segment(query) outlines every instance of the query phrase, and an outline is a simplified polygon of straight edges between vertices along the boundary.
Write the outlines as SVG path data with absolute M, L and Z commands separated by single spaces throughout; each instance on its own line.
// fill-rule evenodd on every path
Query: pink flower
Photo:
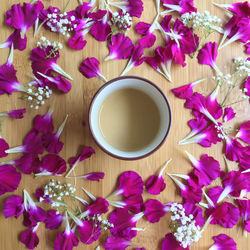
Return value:
M 142 64 L 145 59 L 146 58 L 142 58 L 144 51 L 143 53 L 143 48 L 138 44 L 136 44 L 133 49 L 131 53 L 131 56 L 129 61 L 127 65 L 121 74 L 122 77 L 124 75 L 134 67 L 136 67 Z
M 207 43 L 200 49 L 198 54 L 197 57 L 199 64 L 208 65 L 213 68 L 216 72 L 220 72 L 220 71 L 216 65 L 216 60 L 218 52 L 217 50 L 217 46 L 218 46 L 216 42 L 211 42 Z
M 13 62 L 13 46 L 11 46 L 11 49 L 9 57 L 7 62 L 4 64 L 0 66 L 0 95 L 6 93 L 10 95 L 12 92 L 17 91 L 25 91 L 25 89 L 18 80 L 16 76 L 16 70 L 14 69 Z
M 59 213 L 58 214 L 56 210 L 49 210 L 47 213 L 47 217 L 44 222 L 45 222 L 46 228 L 48 228 L 52 230 L 58 229 L 61 225 L 64 220 L 65 220 L 63 215 Z
M 34 249 L 39 243 L 39 239 L 36 233 L 37 229 L 38 229 L 39 223 L 34 227 L 30 228 L 27 230 L 23 232 L 22 231 L 21 238 L 21 242 L 29 249 Z
M 47 214 L 42 208 L 38 207 L 34 201 L 32 199 L 26 190 L 25 189 L 23 190 L 24 196 L 24 207 L 25 209 L 23 215 L 24 218 L 23 221 L 24 226 L 29 227 L 33 227 L 39 222 L 45 221 Z
M 107 14 L 100 20 L 95 21 L 91 28 L 90 32 L 94 38 L 98 41 L 106 41 L 107 39 L 107 38 L 111 32 L 111 28 L 107 20 L 108 16 Z
M 128 197 L 135 194 L 141 195 L 143 191 L 143 188 L 144 184 L 142 179 L 136 172 L 132 171 L 127 171 L 123 173 L 122 173 L 119 178 L 119 187 L 111 196 L 116 195 L 114 196 L 122 195 L 126 197 Z
M 248 54 L 250 54 L 250 42 L 249 42 L 245 44 L 245 49 L 246 47 L 245 52 Z
M 99 69 L 99 66 L 100 62 L 95 58 L 94 57 L 90 58 L 89 57 L 85 59 L 80 66 L 80 71 L 85 77 L 89 79 L 94 77 L 98 77 L 100 79 L 105 82 L 107 81 L 106 79 L 101 73 Z
M 117 249 L 121 250 L 125 250 L 128 246 L 132 245 L 132 242 L 128 240 L 123 238 L 124 237 L 120 237 L 110 236 L 106 241 L 104 244 L 104 246 L 105 250 L 117 250 Z
M 13 166 L 9 165 L 2 165 L 4 166 L 0 166 L 0 195 L 2 195 L 6 193 L 7 192 L 11 192 L 15 191 L 18 187 L 21 179 L 21 174 L 18 172 L 16 170 Z
M 34 24 L 38 17 L 40 13 L 43 9 L 44 7 L 41 1 L 36 2 L 38 3 L 32 4 L 24 2 L 22 7 L 21 4 L 18 4 L 12 5 L 11 9 L 6 12 L 6 24 L 9 26 L 21 31 L 21 36 L 23 39 L 26 32 L 27 32 L 30 27 Z
M 202 79 L 197 81 L 181 86 L 182 87 L 175 88 L 171 90 L 175 96 L 181 99 L 187 99 L 192 97 L 193 95 L 193 87 L 200 83 L 201 82 L 202 82 L 206 79 Z
M 241 139 L 243 141 L 249 144 L 250 144 L 250 120 L 241 124 L 238 132 L 236 136 L 237 137 Z
M 136 225 L 136 224 L 143 215 L 143 213 L 139 213 L 135 215 L 132 216 L 127 210 L 127 209 L 120 208 L 116 208 L 110 215 L 110 219 L 109 221 L 115 226 L 109 229 L 112 234 L 113 235 L 117 237 L 121 237 L 126 239 L 129 240 L 136 236 L 137 232 L 135 229 Z
M 69 224 L 68 218 L 66 212 L 66 227 L 64 233 L 58 233 L 54 244 L 54 250 L 72 250 L 74 246 L 78 246 L 78 242 L 79 242 L 77 238 L 71 228 Z
M 93 148 L 85 146 L 82 150 L 82 152 L 76 157 L 69 158 L 71 159 L 69 161 L 71 169 L 69 171 L 65 177 L 68 177 L 70 174 L 75 168 L 78 164 L 79 162 L 84 161 L 84 160 L 90 158 L 94 153 L 95 155 L 95 150 Z
M 68 43 L 69 43 L 69 47 L 76 50 L 82 50 L 85 46 L 88 43 L 86 42 L 88 41 L 84 40 L 85 36 L 89 31 L 91 29 L 86 29 L 80 32 L 76 32 L 76 33 L 73 37 L 69 38 Z
M 194 173 L 198 180 L 198 183 L 201 187 L 210 185 L 213 180 L 220 176 L 220 166 L 219 162 L 214 159 L 214 158 L 209 156 L 206 154 L 202 155 L 201 160 L 198 160 L 186 151 L 186 153 L 188 157 L 192 163 L 193 167 L 195 168 Z
M 27 37 L 25 34 L 24 38 L 21 38 L 21 31 L 19 30 L 15 30 L 8 38 L 6 41 L 1 44 L 0 43 L 0 48 L 11 48 L 11 47 L 13 43 L 14 49 L 19 49 L 17 50 L 23 51 L 26 47 L 27 41 Z
M 223 250 L 237 250 L 237 248 L 236 244 L 234 240 L 228 236 L 224 234 L 219 234 L 221 235 L 215 236 L 213 238 L 215 242 L 212 247 L 209 248 L 209 250 L 214 250 L 218 249 Z
M 22 146 L 20 146 L 6 150 L 5 152 L 9 154 L 10 153 L 26 153 L 39 154 L 43 154 L 44 151 L 39 133 L 36 130 L 32 129 L 25 138 Z
M 33 49 L 31 54 L 30 59 L 32 62 L 32 64 L 31 64 L 34 75 L 38 77 L 39 79 L 40 75 L 37 73 L 39 72 L 45 75 L 50 72 L 53 71 L 71 80 L 73 80 L 71 76 L 66 73 L 56 62 L 59 57 L 59 52 L 57 51 L 55 57 L 48 57 L 47 54 L 48 56 L 53 48 L 51 47 L 53 46 L 48 46 L 45 51 L 39 47 Z
M 212 216 L 210 224 L 219 224 L 226 228 L 231 228 L 235 225 L 236 225 L 239 219 L 239 209 L 231 203 L 225 202 L 217 206 L 208 208 L 206 211 L 206 215 L 208 216 Z
M 248 200 L 242 200 L 238 199 L 237 202 L 240 212 L 240 214 L 243 220 L 245 228 L 248 232 L 250 232 L 249 228 L 250 230 L 248 223 L 249 225 L 250 211 L 250 202 L 249 198 Z
M 224 186 L 224 190 L 223 191 L 220 195 L 217 202 L 219 203 L 220 202 L 229 194 L 233 195 L 234 196 L 239 196 L 241 191 L 243 190 L 247 190 L 248 188 L 247 176 L 239 171 L 232 171 L 223 176 L 222 181 Z
M 236 140 L 238 139 L 232 139 L 228 137 L 227 136 L 226 141 L 225 154 L 228 159 L 232 161 L 239 161 L 242 157 L 244 153 L 245 149 L 242 144 L 241 144 Z
M 196 222 L 195 224 L 198 226 L 202 227 L 204 225 L 205 221 L 204 217 L 202 215 L 203 212 L 201 208 L 197 206 L 192 202 L 187 202 L 183 204 L 183 206 L 185 210 L 186 215 L 188 215 L 192 214 L 194 218 L 194 219 Z
M 231 120 L 235 117 L 236 113 L 234 111 L 231 107 L 227 107 L 224 109 L 223 120 L 225 122 L 227 122 Z
M 85 175 L 81 176 L 76 176 L 78 177 L 93 181 L 98 181 L 98 182 L 102 179 L 103 179 L 105 174 L 102 172 L 91 172 L 93 173 L 89 173 Z
M 36 176 L 44 176 L 57 175 L 61 175 L 66 172 L 67 167 L 66 164 L 65 160 L 60 157 L 61 156 L 51 154 L 47 154 L 43 159 L 41 165 L 40 170 L 37 174 L 36 172 Z
M 153 199 L 149 199 L 145 204 L 145 212 L 144 212 L 146 217 L 149 222 L 154 223 L 158 222 L 162 216 L 163 217 L 169 210 L 169 206 L 167 205 L 163 205 L 160 201 Z
M 3 207 L 3 213 L 5 218 L 8 218 L 14 216 L 16 219 L 23 213 L 24 209 L 23 201 L 22 197 L 15 195 L 11 195 L 13 196 L 9 196 L 6 200 Z
M 193 0 L 162 0 L 163 4 L 163 6 L 167 8 L 167 10 L 163 12 L 162 13 L 162 14 L 166 14 L 173 11 L 177 11 L 179 14 L 183 14 L 189 12 L 197 12 L 197 10 L 194 6 Z
M 176 183 L 181 190 L 181 195 L 183 198 L 185 202 L 190 202 L 199 203 L 201 201 L 202 197 L 202 192 L 200 187 L 194 186 L 185 185 L 174 177 L 173 175 L 168 174 L 172 180 Z
M 101 197 L 98 197 L 94 202 L 87 206 L 87 210 L 84 213 L 91 216 L 99 214 L 103 214 L 108 212 L 108 210 L 109 204 L 107 200 Z
M 235 41 L 239 41 L 243 43 L 245 43 L 249 41 L 250 39 L 250 21 L 248 17 L 240 17 L 236 15 L 234 15 L 225 26 L 223 37 L 219 46 L 219 50 L 220 49 L 230 44 Z M 228 36 L 229 40 L 225 42 L 224 42 Z
M 35 173 L 39 172 L 39 171 L 41 164 L 41 163 L 37 154 L 30 153 L 26 153 L 21 156 L 21 157 L 17 159 L 12 161 L 11 163 L 16 165 L 17 168 L 25 174 L 31 174 L 32 172 Z
M 143 36 L 140 40 L 139 38 L 139 43 L 142 48 L 149 48 L 153 46 L 156 40 L 156 36 L 153 33 L 156 29 L 157 28 L 155 22 L 153 24 L 149 24 L 144 22 L 138 22 L 135 28 L 137 33 L 142 34 Z
M 166 234 L 161 247 L 162 250 L 184 250 L 184 249 L 188 250 L 189 248 L 190 247 L 184 248 L 182 247 L 176 239 L 172 233 L 167 233 L 169 234 Z
M 36 115 L 33 121 L 33 125 L 36 130 L 40 132 L 45 134 L 50 133 L 52 133 L 54 129 L 52 116 L 53 114 L 54 105 L 51 106 L 51 107 L 45 115 Z
M 25 111 L 26 113 L 26 109 L 20 109 L 16 110 L 13 110 L 8 112 L 7 115 L 15 119 L 22 119 L 24 116 Z
M 139 18 L 140 18 L 143 11 L 143 1 L 141 0 L 123 0 L 125 1 L 117 2 L 109 2 L 110 5 L 114 6 L 123 10 L 124 11 L 129 13 L 131 17 L 132 16 L 135 16 Z
M 142 211 L 144 203 L 143 205 L 143 199 L 141 195 L 134 194 L 136 195 L 132 195 L 128 197 L 123 201 L 125 204 L 124 208 L 125 208 L 134 213 L 138 213 Z
M 110 53 L 109 54 L 105 59 L 105 61 L 112 59 L 127 59 L 131 54 L 131 52 L 133 48 L 133 44 L 130 38 L 125 36 L 121 33 L 119 33 L 117 34 L 112 36 L 111 39 L 108 40 L 108 45 Z
M 63 122 L 55 134 L 51 133 L 44 134 L 42 137 L 42 142 L 44 147 L 47 151 L 48 152 L 52 154 L 57 154 L 62 150 L 64 143 L 58 140 L 60 140 L 61 133 L 62 133 L 66 123 L 68 116 L 69 115 L 67 115 Z
M 151 176 L 145 184 L 146 189 L 148 193 L 155 195 L 159 194 L 165 189 L 166 185 L 164 181 L 164 178 L 162 177 L 163 173 L 171 159 L 170 160 L 166 162 L 164 166 L 161 170 L 158 176 L 154 175 Z
M 8 144 L 4 139 L 0 137 L 0 158 L 6 157 L 8 155 L 5 151 L 9 149 L 9 145 Z

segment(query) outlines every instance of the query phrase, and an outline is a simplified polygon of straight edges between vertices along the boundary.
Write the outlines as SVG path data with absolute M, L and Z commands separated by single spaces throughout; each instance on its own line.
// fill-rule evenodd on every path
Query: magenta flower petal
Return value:
M 8 155 L 5 151 L 9 149 L 9 146 L 7 142 L 2 138 L 0 138 L 0 158 L 6 157 Z
M 196 12 L 197 10 L 194 6 L 193 0 L 162 0 L 164 7 L 168 8 L 167 9 L 167 11 L 165 12 L 176 11 L 180 14 L 183 14 L 189 12 Z
M 59 213 L 58 214 L 56 210 L 49 210 L 47 213 L 47 217 L 44 222 L 45 222 L 46 228 L 48 228 L 52 230 L 54 230 L 60 227 L 62 223 L 64 220 L 64 216 Z
M 230 121 L 231 120 L 235 117 L 236 113 L 234 111 L 231 107 L 226 107 L 224 111 L 223 117 L 223 121 L 226 122 Z
M 155 43 L 156 39 L 156 36 L 153 34 L 149 34 L 145 36 L 140 39 L 138 40 L 140 41 L 138 41 L 141 47 L 144 48 L 148 48 L 152 47 Z
M 41 164 L 41 168 L 40 173 L 35 174 L 37 175 L 60 175 L 64 173 L 67 169 L 66 163 L 64 159 L 57 155 L 47 154 L 43 159 Z
M 212 201 L 213 202 L 213 206 L 215 206 L 216 202 L 217 204 L 218 199 L 223 191 L 223 187 L 219 186 L 215 187 L 213 187 L 209 189 L 208 194 L 209 197 Z
M 4 43 L 0 44 L 0 48 L 7 48 L 7 47 L 11 48 L 12 43 L 14 45 L 14 49 L 19 49 L 17 50 L 23 51 L 26 47 L 27 41 L 27 37 L 25 34 L 24 38 L 21 38 L 21 31 L 19 30 L 15 30 L 8 38 Z
M 216 42 L 208 42 L 210 43 L 206 43 L 199 52 L 197 56 L 197 57 L 199 64 L 208 65 L 214 69 L 214 70 L 218 71 L 218 69 L 216 65 L 216 60 L 218 52 L 217 50 L 217 46 L 218 46 Z
M 11 9 L 6 12 L 6 24 L 11 27 L 21 30 L 21 36 L 24 37 L 24 35 L 29 28 L 34 24 L 38 17 L 38 16 L 43 9 L 44 8 L 43 4 L 39 1 L 37 3 L 33 4 L 28 3 L 24 2 L 22 7 L 20 4 L 18 4 L 12 5 Z
M 23 152 L 26 153 L 39 154 L 43 154 L 44 150 L 40 136 L 38 132 L 33 129 L 27 134 L 27 135 L 24 140 L 23 149 L 22 153 Z
M 190 247 L 184 248 L 182 247 L 176 239 L 172 233 L 167 233 L 169 234 L 166 234 L 161 247 L 162 250 L 184 250 L 184 249 L 188 250 L 189 248 Z
M 34 194 L 34 195 L 38 201 L 38 202 L 51 203 L 52 203 L 52 199 L 48 197 L 50 196 L 46 195 L 45 197 L 44 191 L 45 190 L 41 188 L 37 188 Z
M 102 19 L 102 20 L 95 21 L 91 28 L 90 32 L 94 38 L 98 41 L 106 41 L 108 36 L 111 34 L 111 28 L 109 24 L 108 25 L 107 17 L 107 13 Z
M 34 249 L 39 243 L 39 239 L 36 233 L 38 226 L 38 225 L 33 228 L 31 228 L 25 231 L 21 234 L 21 242 L 29 249 Z
M 124 200 L 125 206 L 125 208 L 134 213 L 138 213 L 142 211 L 143 207 L 143 199 L 141 195 L 139 195 L 135 194 L 137 195 L 132 195 L 128 197 Z
M 15 195 L 11 196 L 9 196 L 6 200 L 3 207 L 3 213 L 5 218 L 8 218 L 14 216 L 16 219 L 23 213 L 24 209 L 23 201 L 22 197 Z
M 126 239 L 125 239 L 122 237 L 120 237 L 110 236 L 106 241 L 104 244 L 104 246 L 105 250 L 116 250 L 114 249 L 125 250 L 128 246 L 132 245 L 132 243 Z
M 245 49 L 246 47 L 245 52 L 248 54 L 250 54 L 250 42 L 249 42 L 245 44 Z
M 160 176 L 152 175 L 148 180 L 145 185 L 147 192 L 154 195 L 158 195 L 159 194 L 165 189 L 166 185 L 162 176 L 158 177 Z
M 249 233 L 250 231 L 250 224 L 249 226 L 250 222 L 250 201 L 249 199 L 247 200 L 237 200 L 237 202 L 240 212 L 240 214 L 243 220 L 245 228 Z
M 141 0 L 124 0 L 126 1 L 116 2 L 111 5 L 113 5 L 129 13 L 130 15 L 131 16 L 135 16 L 139 18 L 140 18 L 143 11 L 143 1 Z
M 154 24 L 150 24 L 143 22 L 138 22 L 136 25 L 135 30 L 136 28 L 137 33 L 142 34 L 143 36 L 140 40 L 139 38 L 139 43 L 142 48 L 148 48 L 153 46 L 156 40 L 156 36 L 153 33 L 154 29 L 155 31 L 155 26 Z
M 19 109 L 17 110 L 13 110 L 8 112 L 8 116 L 9 116 L 15 119 L 22 119 L 24 117 L 24 113 L 26 113 L 26 109 Z
M 198 180 L 198 184 L 201 186 L 206 186 L 210 185 L 212 181 L 219 177 L 220 173 L 220 166 L 219 162 L 214 159 L 214 158 L 209 156 L 206 154 L 202 155 L 201 160 L 198 160 L 192 156 L 192 155 L 187 152 L 186 152 L 192 164 L 195 169 L 194 174 L 197 178 Z
M 186 215 L 188 215 L 192 214 L 194 218 L 194 219 L 196 222 L 196 226 L 198 226 L 202 227 L 204 225 L 205 221 L 204 217 L 202 215 L 203 212 L 201 208 L 197 206 L 194 203 L 190 202 L 186 202 L 188 203 L 184 203 L 183 206 L 185 210 Z
M 245 95 L 249 96 L 250 98 L 250 76 L 249 76 L 244 84 L 244 89 L 246 90 Z
M 86 243 L 91 239 L 92 235 L 92 234 L 94 230 L 93 224 L 88 221 L 81 221 L 81 224 L 78 225 L 78 231 L 79 237 L 82 243 Z
M 227 4 L 223 5 L 222 3 L 222 7 L 224 7 L 231 11 L 233 13 L 240 17 L 248 17 L 249 19 L 250 15 L 250 6 L 249 2 L 245 1 L 245 2 L 234 3 L 230 4 Z M 219 7 L 221 6 L 220 4 Z
M 133 221 L 133 217 L 127 210 L 127 209 L 120 208 L 116 208 L 110 215 L 110 219 L 109 221 L 115 226 L 110 229 L 110 231 L 113 236 L 120 237 L 129 240 L 136 236 L 137 233 L 136 230 L 131 230 L 136 226 L 136 222 L 138 221 Z
M 36 115 L 33 121 L 33 125 L 36 130 L 40 132 L 45 134 L 50 133 L 52 133 L 54 129 L 52 116 L 53 112 L 53 108 L 51 108 L 46 114 L 42 116 L 43 115 Z
M 115 195 L 122 195 L 126 197 L 128 197 L 132 195 L 137 194 L 141 195 L 143 191 L 143 188 L 144 184 L 142 179 L 136 172 L 132 171 L 127 171 L 123 173 L 122 173 L 119 178 L 119 187 L 115 193 L 117 194 Z
M 68 43 L 69 43 L 69 47 L 76 50 L 82 50 L 85 46 L 87 43 L 87 41 L 83 39 L 86 37 L 80 32 L 78 32 L 71 38 L 69 38 Z
M 21 179 L 21 174 L 15 170 L 17 169 L 10 165 L 2 165 L 0 168 L 0 195 L 4 194 L 7 192 L 11 192 L 15 191 L 18 187 Z
M 223 250 L 237 250 L 237 246 L 234 240 L 228 236 L 224 234 L 219 234 L 221 235 L 215 236 L 213 238 L 215 242 L 212 247 L 209 248 L 209 250 L 214 250 L 218 249 Z
M 157 200 L 153 199 L 149 199 L 145 204 L 145 212 L 144 212 L 146 217 L 149 222 L 154 223 L 158 222 L 162 216 L 163 217 L 169 210 L 169 208 L 168 206 L 164 206 L 162 203 Z
M 95 155 L 95 150 L 93 148 L 85 146 L 85 148 L 84 146 L 81 152 L 78 156 L 74 157 L 72 157 L 69 161 L 71 168 L 77 161 L 80 162 L 85 161 L 83 160 L 90 158 L 94 153 Z
M 74 248 L 72 247 L 78 246 L 78 239 L 75 235 L 70 228 L 70 226 L 66 226 L 64 233 L 58 233 L 54 244 L 54 250 L 71 250 Z
M 249 144 L 250 144 L 250 120 L 241 124 L 238 132 L 236 136 L 237 137 L 241 139 L 243 141 Z
M 91 2 L 84 2 L 79 6 L 76 8 L 76 11 L 79 17 L 82 17 L 80 18 L 84 17 L 95 4 L 96 1 L 94 0 L 89 1 Z
M 89 173 L 83 176 L 83 178 L 89 180 L 94 181 L 98 181 L 98 182 L 102 179 L 103 179 L 105 174 L 102 172 L 91 172 L 93 173 Z
M 239 209 L 231 203 L 225 202 L 215 207 L 211 207 L 206 210 L 206 215 L 208 216 L 212 216 L 211 224 L 219 224 L 224 227 L 227 228 L 231 228 L 235 225 L 236 225 L 239 219 Z
M 181 99 L 187 99 L 192 97 L 193 95 L 193 87 L 204 80 L 204 79 L 200 80 L 199 80 L 192 83 L 187 84 L 177 88 L 175 88 L 171 90 L 175 96 Z
M 40 170 L 41 163 L 39 158 L 36 154 L 30 153 L 25 153 L 19 158 L 15 160 L 14 159 L 14 164 L 15 164 L 17 168 L 25 174 L 31 174 L 32 172 L 35 173 L 39 172 Z
M 133 44 L 130 38 L 125 36 L 121 33 L 119 33 L 117 34 L 112 36 L 111 39 L 108 40 L 108 45 L 110 53 L 109 54 L 105 59 L 105 60 L 114 59 L 127 59 L 131 54 L 133 48 Z
M 87 206 L 87 210 L 89 214 L 89 215 L 94 216 L 92 215 L 102 214 L 108 212 L 108 210 L 109 204 L 107 200 L 101 197 L 98 197 L 94 202 Z
M 238 143 L 237 139 L 232 139 L 228 137 L 227 139 L 226 137 L 226 141 L 225 154 L 228 159 L 232 161 L 239 161 L 242 157 L 244 153 L 245 149 L 243 145 L 239 142 Z
M 100 62 L 95 58 L 94 57 L 90 58 L 89 57 L 85 59 L 80 66 L 80 71 L 85 77 L 89 79 L 95 77 L 97 77 L 105 81 L 106 81 L 105 77 L 102 75 L 99 69 L 99 66 Z

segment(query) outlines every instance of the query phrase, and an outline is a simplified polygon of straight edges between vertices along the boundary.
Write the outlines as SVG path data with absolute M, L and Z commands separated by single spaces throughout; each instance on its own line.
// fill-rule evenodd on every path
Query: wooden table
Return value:
M 14 65 L 18 72 L 17 76 L 21 83 L 27 83 L 30 79 L 28 75 L 31 71 L 29 56 L 31 50 L 42 35 L 53 41 L 60 41 L 65 45 L 58 62 L 64 70 L 73 77 L 72 88 L 69 94 L 62 94 L 54 96 L 55 101 L 54 124 L 56 128 L 60 125 L 67 113 L 69 118 L 61 138 L 65 145 L 60 155 L 66 160 L 76 155 L 81 145 L 93 146 L 97 153 L 91 159 L 84 162 L 77 167 L 76 174 L 82 174 L 94 171 L 105 171 L 105 179 L 98 183 L 89 181 L 79 180 L 77 184 L 78 189 L 77 193 L 82 196 L 80 188 L 84 186 L 88 190 L 95 195 L 106 197 L 116 186 L 118 176 L 124 171 L 133 170 L 139 173 L 144 180 L 156 172 L 167 159 L 172 158 L 172 162 L 166 170 L 171 173 L 188 173 L 192 168 L 184 152 L 186 150 L 198 158 L 205 152 L 220 161 L 222 170 L 225 166 L 222 155 L 222 144 L 215 145 L 210 148 L 204 148 L 195 144 L 180 146 L 176 143 L 190 131 L 187 122 L 192 117 L 189 110 L 184 109 L 182 101 L 174 97 L 169 89 L 206 77 L 207 81 L 195 89 L 203 94 L 208 94 L 215 86 L 215 82 L 211 80 L 212 72 L 209 66 L 202 66 L 198 64 L 196 59 L 187 58 L 187 67 L 174 66 L 172 70 L 173 84 L 169 83 L 161 75 L 145 64 L 131 70 L 128 74 L 141 76 L 149 79 L 156 83 L 166 94 L 171 104 L 173 118 L 172 127 L 168 139 L 160 149 L 148 158 L 137 161 L 123 161 L 112 158 L 98 148 L 91 137 L 88 127 L 82 127 L 82 121 L 88 120 L 88 109 L 92 96 L 103 83 L 95 78 L 88 80 L 81 75 L 78 69 L 80 63 L 87 57 L 96 57 L 101 61 L 100 70 L 109 80 L 120 75 L 127 61 L 116 60 L 107 62 L 103 62 L 104 57 L 109 53 L 105 43 L 95 41 L 91 36 L 87 36 L 88 43 L 82 51 L 73 51 L 67 48 L 64 37 L 49 32 L 42 29 L 38 36 L 34 39 L 32 28 L 28 33 L 28 46 L 24 52 L 14 51 Z M 169 232 L 169 215 L 166 215 L 159 223 L 151 224 L 144 220 L 139 221 L 138 226 L 145 228 L 145 232 L 141 232 L 132 240 L 139 246 L 151 250 L 159 249 L 165 234 Z M 37 114 L 42 114 L 46 112 L 49 104 L 37 111 L 29 109 L 23 120 L 6 119 L 3 128 L 3 136 L 8 142 L 11 147 L 21 145 L 24 137 L 31 127 L 33 117 Z M 206 250 L 213 244 L 212 236 L 224 233 L 234 238 L 240 250 L 248 250 L 250 241 L 243 234 L 242 227 L 236 226 L 232 229 L 226 229 L 220 226 L 209 225 L 199 242 L 192 245 L 191 250 Z M 0 249 L 4 250 L 25 249 L 24 245 L 17 239 L 24 228 L 21 218 L 17 220 L 13 218 L 5 219 L 1 212 L 0 219 Z M 236 43 L 221 50 L 218 56 L 217 64 L 223 72 L 229 72 L 233 57 L 243 55 L 243 44 Z M 157 197 L 144 193 L 144 199 L 157 198 L 162 202 L 181 201 L 177 187 L 167 176 L 165 171 L 166 189 Z M 32 194 L 36 189 L 46 183 L 50 178 L 44 177 L 37 179 L 27 175 L 22 175 L 22 179 L 19 187 L 15 194 L 21 194 L 24 187 Z M 0 112 L 24 107 L 27 105 L 18 98 L 21 94 L 14 94 L 9 97 L 5 95 L 0 97 L 1 103 Z M 38 230 L 40 241 L 37 249 L 52 249 L 56 233 L 45 229 L 43 224 Z M 2 43 L 8 37 L 12 30 L 4 25 L 5 13 L 17 0 L 10 1 L 2 0 L 0 20 L 1 24 L 0 35 Z M 200 12 L 206 10 L 222 18 L 223 22 L 227 21 L 226 13 L 212 5 L 212 1 L 206 0 L 200 1 L 196 0 L 195 4 Z M 154 0 L 144 0 L 144 11 L 140 20 L 151 23 L 156 13 Z M 240 114 L 237 122 L 249 119 L 249 104 L 240 104 L 236 109 Z M 48 1 L 44 1 L 46 6 L 53 5 L 62 9 L 68 0 L 58 0 Z M 0 64 L 5 63 L 9 53 L 9 49 L 1 49 Z M 96 242 L 90 246 L 79 244 L 78 249 L 94 249 L 100 243 Z M 67 10 L 72 9 L 77 5 L 77 0 L 72 0 Z M 219 41 L 219 34 L 211 36 L 212 41 Z M 136 40 L 139 36 L 130 31 L 129 36 Z M 1 196 L 1 211 L 3 202 L 10 194 Z M 237 1 L 229 1 L 217 0 L 218 3 L 229 3 Z M 13 159 L 18 156 L 14 155 L 6 159 Z M 150 48 L 147 53 L 153 53 Z M 134 24 L 139 20 L 135 18 Z

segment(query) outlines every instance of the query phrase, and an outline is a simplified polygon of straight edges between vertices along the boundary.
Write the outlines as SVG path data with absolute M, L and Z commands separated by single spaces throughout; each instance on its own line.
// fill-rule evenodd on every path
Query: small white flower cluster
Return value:
M 189 246 L 194 242 L 196 242 L 200 239 L 201 235 L 201 231 L 200 227 L 195 225 L 195 221 L 193 215 L 191 214 L 187 216 L 185 213 L 185 209 L 182 205 L 177 203 L 173 203 L 172 205 L 171 203 L 170 211 L 174 214 L 171 217 L 172 224 L 174 224 L 174 230 L 173 234 L 182 247 L 185 248 Z
M 106 231 L 107 229 L 112 228 L 115 226 L 109 222 L 109 221 L 102 218 L 101 215 L 97 214 L 98 215 L 84 217 L 86 218 L 84 219 L 90 221 L 91 220 L 95 222 L 94 227 L 100 227 L 98 226 L 102 227 L 102 229 Z
M 77 24 L 72 23 L 76 20 L 75 16 L 70 16 L 70 18 L 66 12 L 62 13 L 57 13 L 58 10 L 56 9 L 55 8 L 54 13 L 48 13 L 47 15 L 47 19 L 46 24 L 50 29 L 53 32 L 62 33 L 60 34 L 64 35 L 69 38 L 70 36 L 70 32 L 74 31 L 74 30 L 77 26 Z
M 230 74 L 223 75 L 222 71 L 221 73 L 220 71 L 217 75 L 212 77 L 212 80 L 215 80 L 220 86 L 226 82 L 228 85 L 232 85 L 232 81 L 228 80 L 232 77 Z
M 223 139 L 223 140 L 226 139 L 225 135 L 225 131 L 224 127 L 219 125 L 215 125 L 216 131 L 217 129 L 217 134 L 218 138 Z
M 241 57 L 237 57 L 239 58 L 234 58 L 235 69 L 235 73 L 239 73 L 239 75 L 240 77 L 246 74 L 248 75 L 246 76 L 250 76 L 250 62 L 249 60 L 245 60 Z
M 27 93 L 28 95 L 27 99 L 29 103 L 29 107 L 38 110 L 40 106 L 44 105 L 46 99 L 49 99 L 52 94 L 52 90 L 47 86 L 43 87 L 37 87 L 37 82 L 32 82 L 28 84 L 28 86 Z
M 118 12 L 114 12 L 112 15 L 111 22 L 111 24 L 118 28 L 118 30 L 121 30 L 125 32 L 129 30 L 132 24 L 132 18 L 129 13 L 123 10 L 122 10 L 120 15 Z
M 45 37 L 43 36 L 39 39 L 41 40 L 37 42 L 37 47 L 39 47 L 43 50 L 45 51 L 47 59 L 48 58 L 52 58 L 56 57 L 59 51 L 59 50 L 63 48 L 63 46 L 59 41 L 58 43 L 54 41 L 55 42 L 51 42 Z M 47 51 L 47 47 L 51 47 L 49 51 Z M 49 53 L 49 54 L 46 53 L 50 52 Z
M 63 197 L 68 196 L 74 196 L 76 191 L 76 189 L 72 187 L 70 183 L 64 184 L 62 185 L 59 180 L 56 182 L 53 178 L 44 188 L 44 198 L 51 198 L 51 199 L 55 198 L 59 201 L 63 200 Z M 51 204 L 52 207 L 56 207 L 61 206 L 55 202 Z
M 221 19 L 216 16 L 211 16 L 210 12 L 206 11 L 204 13 L 196 12 L 186 13 L 181 16 L 181 19 L 185 26 L 195 29 L 201 28 L 205 30 L 208 34 L 212 33 L 215 30 L 217 30 L 218 26 L 221 22 Z

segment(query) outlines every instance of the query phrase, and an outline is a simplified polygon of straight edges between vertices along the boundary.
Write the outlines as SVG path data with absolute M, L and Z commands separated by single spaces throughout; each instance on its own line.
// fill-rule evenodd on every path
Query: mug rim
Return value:
M 112 79 L 103 84 L 96 92 L 93 97 L 90 103 L 88 113 L 88 125 L 92 136 L 95 142 L 99 148 L 107 154 L 115 158 L 122 160 L 129 160 L 127 161 L 138 160 L 147 157 L 152 154 L 160 148 L 168 137 L 171 128 L 172 120 L 172 114 L 170 105 L 168 100 L 166 96 L 162 90 L 154 83 L 151 81 L 147 79 L 142 77 L 129 75 L 130 76 L 120 76 Z M 169 111 L 169 125 L 167 130 L 163 138 L 159 144 L 150 151 L 147 153 L 137 157 L 126 157 L 120 156 L 111 152 L 106 149 L 100 144 L 93 131 L 91 124 L 91 115 L 94 102 L 99 94 L 103 91 L 104 87 L 105 88 L 114 82 L 116 82 L 123 79 L 136 79 L 141 80 L 153 86 L 162 96 L 168 107 Z

